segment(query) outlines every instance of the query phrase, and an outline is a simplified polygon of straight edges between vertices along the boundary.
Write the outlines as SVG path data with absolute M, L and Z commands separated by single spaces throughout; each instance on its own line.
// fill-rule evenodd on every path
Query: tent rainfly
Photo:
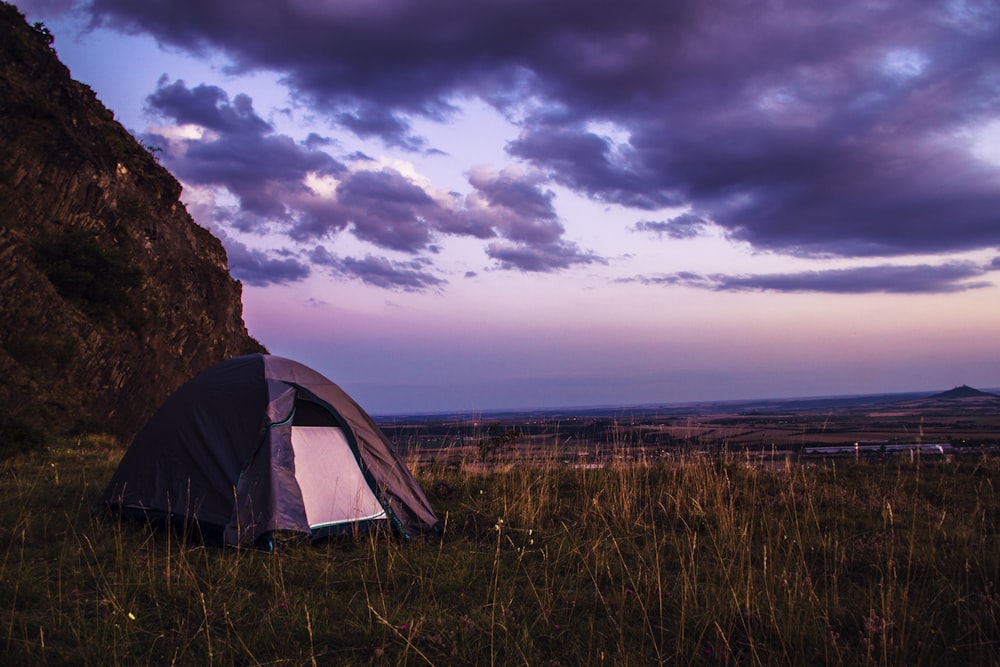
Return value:
M 194 522 L 204 530 L 221 530 L 225 544 L 241 547 L 264 543 L 277 532 L 304 533 L 321 537 L 387 527 L 407 540 L 439 531 L 440 523 L 421 488 L 375 423 L 343 390 L 317 372 L 297 362 L 272 355 L 255 354 L 227 360 L 200 373 L 170 396 L 131 443 L 100 501 L 100 506 L 125 514 Z

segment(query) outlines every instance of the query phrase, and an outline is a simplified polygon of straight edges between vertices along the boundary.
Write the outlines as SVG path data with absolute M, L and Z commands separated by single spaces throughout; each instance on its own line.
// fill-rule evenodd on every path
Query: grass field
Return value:
M 17 456 L 0 464 L 0 662 L 7 664 L 176 664 L 185 665 L 436 664 L 624 665 L 677 664 L 1000 664 L 1000 463 L 994 459 L 854 461 L 766 468 L 747 465 L 737 456 L 579 469 L 527 462 L 491 473 L 422 463 L 415 471 L 446 527 L 442 540 L 412 544 L 370 537 L 313 545 L 291 542 L 275 553 L 224 549 L 169 531 L 95 515 L 90 511 L 122 452 L 96 441 Z

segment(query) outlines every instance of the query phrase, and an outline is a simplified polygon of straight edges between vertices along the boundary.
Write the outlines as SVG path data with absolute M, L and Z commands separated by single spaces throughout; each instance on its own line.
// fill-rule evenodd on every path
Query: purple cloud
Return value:
M 298 213 L 297 201 L 310 199 L 303 182 L 309 174 L 333 175 L 342 172 L 345 168 L 328 154 L 275 132 L 272 126 L 257 115 L 248 95 L 236 95 L 231 103 L 228 94 L 218 87 L 201 85 L 189 89 L 183 80 L 170 83 L 161 78 L 158 89 L 147 97 L 147 109 L 163 118 L 178 125 L 195 125 L 208 130 L 202 137 L 173 139 L 155 135 L 145 135 L 150 143 L 167 146 L 162 158 L 181 179 L 192 184 L 225 187 L 238 198 L 240 209 L 250 217 L 238 226 L 247 229 L 254 227 L 262 219 L 293 220 Z M 317 139 L 311 135 L 309 142 L 315 145 Z
M 528 161 L 548 171 L 556 182 L 596 199 L 634 208 L 652 210 L 664 207 L 684 205 L 684 201 L 668 189 L 653 186 L 657 175 L 647 173 L 631 147 L 615 146 L 611 140 L 586 131 L 563 127 L 559 118 L 552 122 L 534 123 L 506 148 L 510 154 Z
M 535 179 L 469 181 L 473 192 L 446 202 L 413 182 L 425 201 L 373 162 L 368 174 L 352 173 L 323 150 L 333 146 L 317 136 L 300 143 L 281 135 L 254 111 L 249 96 L 228 96 L 218 88 L 163 81 L 148 102 L 160 116 L 210 129 L 204 138 L 168 141 L 163 159 L 186 182 L 228 188 L 240 201 L 239 229 L 279 226 L 305 243 L 347 231 L 378 246 L 414 254 L 433 251 L 443 234 L 493 239 L 487 250 L 501 268 L 557 267 L 568 257 L 596 257 L 570 243 L 547 184 L 561 185 L 600 202 L 650 212 L 682 206 L 692 217 L 646 214 L 632 229 L 668 239 L 690 238 L 703 230 L 697 219 L 756 249 L 803 256 L 882 257 L 954 253 L 1000 246 L 1000 167 L 969 146 L 978 129 L 995 120 L 1000 101 L 995 72 L 1000 70 L 1000 7 L 991 2 L 847 2 L 824 6 L 785 0 L 758 7 L 734 0 L 608 3 L 597 0 L 371 2 L 332 5 L 279 0 L 250 7 L 232 0 L 89 0 L 78 5 L 98 25 L 151 35 L 165 45 L 201 54 L 223 54 L 233 72 L 275 71 L 299 101 L 356 135 L 409 151 L 435 152 L 411 125 L 415 118 L 445 121 L 468 99 L 480 98 L 518 122 L 523 131 L 506 149 Z M 338 181 L 338 199 L 322 198 L 304 185 L 304 173 L 327 173 Z M 380 187 L 391 195 L 376 217 L 360 209 Z M 29 8 L 66 9 L 69 0 L 26 0 Z M 821 271 L 817 275 L 836 281 L 844 276 Z M 900 282 L 929 290 L 915 279 Z
M 499 242 L 489 243 L 486 254 L 498 263 L 499 268 L 507 270 L 519 270 L 529 272 L 550 272 L 568 268 L 574 265 L 601 264 L 608 263 L 605 259 L 593 253 L 580 250 L 576 244 L 562 241 L 553 243 L 528 245 Z
M 426 142 L 418 136 L 409 134 L 409 123 L 397 115 L 382 107 L 371 105 L 365 105 L 364 107 L 353 111 L 342 111 L 335 114 L 335 120 L 361 138 L 381 137 L 386 144 L 414 152 L 423 149 Z
M 146 98 L 147 108 L 156 114 L 170 118 L 178 124 L 192 124 L 223 133 L 254 137 L 272 133 L 274 128 L 255 113 L 251 97 L 244 94 L 235 95 L 231 104 L 227 92 L 215 86 L 201 85 L 189 89 L 182 79 L 171 83 L 165 76 L 160 78 L 157 89 Z
M 292 257 L 280 259 L 272 257 L 265 251 L 250 248 L 235 239 L 226 238 L 225 243 L 230 269 L 234 277 L 249 285 L 261 286 L 301 281 L 310 275 L 310 266 Z
M 332 142 L 312 133 L 302 144 L 280 134 L 254 111 L 252 100 L 244 94 L 231 97 L 219 87 L 201 85 L 190 88 L 182 81 L 161 80 L 156 91 L 147 98 L 147 109 L 178 125 L 202 127 L 203 132 L 174 137 L 147 135 L 148 142 L 167 146 L 163 159 L 188 184 L 224 187 L 238 199 L 238 215 L 217 210 L 214 218 L 244 232 L 265 231 L 287 233 L 291 240 L 310 244 L 346 231 L 361 240 L 386 249 L 412 254 L 438 252 L 437 239 L 443 235 L 469 236 L 480 239 L 501 238 L 513 243 L 492 254 L 503 268 L 550 271 L 594 258 L 562 240 L 565 230 L 554 209 L 554 193 L 544 188 L 544 178 L 537 173 L 475 171 L 468 179 L 473 191 L 463 199 L 460 195 L 432 196 L 427 190 L 399 172 L 368 159 L 350 170 L 323 150 Z M 367 283 L 411 289 L 443 286 L 417 266 L 377 261 L 370 256 L 364 260 L 341 259 L 336 266 L 339 275 L 361 276 Z M 328 178 L 321 194 L 309 185 L 309 178 Z M 521 260 L 507 258 L 514 251 L 526 257 Z
M 397 146 L 422 147 L 408 123 L 411 118 L 447 119 L 460 100 L 477 96 L 522 121 L 523 133 L 507 147 L 511 155 L 536 167 L 553 181 L 599 201 L 645 210 L 682 206 L 756 248 L 801 255 L 880 256 L 953 252 L 993 247 L 1000 243 L 998 168 L 949 138 L 990 121 L 1000 101 L 994 73 L 1000 68 L 1000 11 L 994 3 L 846 2 L 824 5 L 782 0 L 762 6 L 733 0 L 607 3 L 602 0 L 540 0 L 532 2 L 438 0 L 333 4 L 277 1 L 251 6 L 233 0 L 95 0 L 89 8 L 95 21 L 124 30 L 146 32 L 175 48 L 226 53 L 236 71 L 278 71 L 295 94 L 352 131 Z
M 423 291 L 442 288 L 447 282 L 426 270 L 428 263 L 419 259 L 401 262 L 393 261 L 384 257 L 368 255 L 363 259 L 335 256 L 322 246 L 317 246 L 310 254 L 310 260 L 315 264 L 325 266 L 336 275 L 358 279 L 367 284 L 387 289 L 407 291 Z
M 35 15 L 60 16 L 73 10 L 80 0 L 19 0 L 16 5 L 21 13 Z
M 658 236 L 664 236 L 674 239 L 689 239 L 694 238 L 702 234 L 707 226 L 707 221 L 700 216 L 690 213 L 685 213 L 665 221 L 649 221 L 645 220 L 637 222 L 634 226 L 634 231 L 654 233 Z
M 433 227 L 427 218 L 443 214 L 438 204 L 421 188 L 391 169 L 384 169 L 380 171 L 362 171 L 354 173 L 337 187 L 338 202 L 348 221 L 354 225 L 354 235 L 383 247 L 410 252 L 425 248 L 431 242 Z
M 530 244 L 551 244 L 560 241 L 565 229 L 558 219 L 553 202 L 555 196 L 552 191 L 544 189 L 544 180 L 537 174 L 529 175 L 514 171 L 506 171 L 498 173 L 477 169 L 468 178 L 475 191 L 469 198 L 469 217 L 492 230 L 498 235 L 515 242 Z
M 946 294 L 988 287 L 993 284 L 984 279 L 987 273 L 1000 267 L 982 267 L 971 262 L 952 262 L 939 265 L 888 265 L 809 271 L 794 273 L 747 275 L 703 274 L 687 272 L 630 278 L 622 282 L 639 282 L 644 284 L 692 287 L 717 291 L 746 292 L 809 292 L 839 294 L 891 293 L 900 294 Z

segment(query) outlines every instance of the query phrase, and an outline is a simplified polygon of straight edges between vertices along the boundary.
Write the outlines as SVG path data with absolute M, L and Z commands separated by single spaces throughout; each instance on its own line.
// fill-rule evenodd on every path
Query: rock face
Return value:
M 180 201 L 181 185 L 119 124 L 88 87 L 72 80 L 51 47 L 52 37 L 43 26 L 29 27 L 15 7 L 0 1 L 0 425 L 19 421 L 57 432 L 100 428 L 128 441 L 168 394 L 196 373 L 228 357 L 266 350 L 247 333 L 242 317 L 241 285 L 229 275 L 226 254 L 219 240 L 193 221 Z

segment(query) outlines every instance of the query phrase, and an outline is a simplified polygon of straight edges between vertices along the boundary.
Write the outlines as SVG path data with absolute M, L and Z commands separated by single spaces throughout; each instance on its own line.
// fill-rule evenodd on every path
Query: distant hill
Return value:
M 225 252 L 219 240 L 193 221 L 179 199 L 182 186 L 119 124 L 88 87 L 72 80 L 51 46 L 52 37 L 43 25 L 29 26 L 14 6 L 0 1 L 0 339 L 0 452 L 4 436 L 30 428 L 51 432 L 102 428 L 128 440 L 169 393 L 197 372 L 225 358 L 265 349 L 247 333 L 242 316 L 241 285 L 230 276 Z
M 879 413 L 885 416 L 896 415 L 953 415 L 960 414 L 968 416 L 977 415 L 1000 415 L 1000 395 L 981 391 L 964 385 L 944 392 L 935 393 L 922 398 L 891 403 L 875 409 L 871 414 Z
M 965 385 L 953 388 L 953 389 L 930 396 L 929 399 L 946 399 L 987 398 L 1000 398 L 995 394 L 984 392 Z

